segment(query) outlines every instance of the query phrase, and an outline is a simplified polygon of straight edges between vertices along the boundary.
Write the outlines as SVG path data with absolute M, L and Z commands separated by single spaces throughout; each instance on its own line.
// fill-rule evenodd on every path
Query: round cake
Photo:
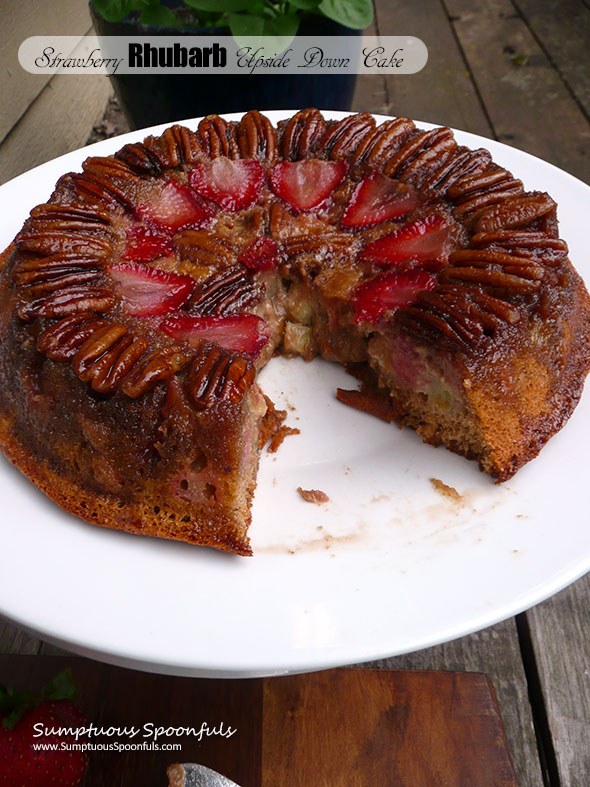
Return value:
M 177 125 L 106 157 L 88 157 L 81 172 L 62 176 L 48 202 L 35 208 L 5 255 L 0 285 L 0 445 L 10 460 L 61 507 L 92 523 L 140 534 L 176 539 L 240 554 L 251 554 L 247 532 L 260 452 L 270 437 L 279 442 L 284 416 L 260 390 L 255 376 L 273 354 L 324 358 L 342 364 L 363 381 L 361 391 L 338 391 L 341 401 L 413 428 L 426 440 L 478 461 L 481 469 L 500 482 L 510 478 L 565 423 L 579 399 L 590 362 L 590 299 L 558 233 L 556 204 L 547 193 L 526 191 L 520 179 L 493 162 L 488 150 L 460 147 L 448 127 L 422 131 L 404 117 L 380 123 L 365 112 L 328 122 L 317 109 L 305 109 L 274 127 L 267 117 L 253 110 L 236 123 L 215 115 L 204 118 L 195 131 Z

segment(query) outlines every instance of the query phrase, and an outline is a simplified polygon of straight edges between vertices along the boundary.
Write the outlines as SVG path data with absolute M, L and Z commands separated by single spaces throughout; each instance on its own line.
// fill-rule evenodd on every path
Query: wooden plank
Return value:
M 545 700 L 549 729 L 552 737 L 561 785 L 586 785 L 590 775 L 590 574 L 557 595 L 527 613 L 538 673 Z
M 446 0 L 447 8 L 453 19 L 453 24 L 498 139 L 547 160 L 586 181 L 590 181 L 590 158 L 587 153 L 590 146 L 590 127 L 583 113 L 554 69 L 523 19 L 516 15 L 510 0 Z
M 585 110 L 586 114 L 590 116 L 590 68 L 588 49 L 590 38 L 590 9 L 579 0 L 544 0 L 541 4 L 535 0 L 513 0 L 514 4 L 520 12 L 531 30 L 570 89 Z
M 56 13 L 55 5 L 44 0 L 3 0 L 1 17 L 0 36 L 0 103 L 2 110 L 0 114 L 0 141 L 4 138 L 40 92 L 51 79 L 51 75 L 33 75 L 23 70 L 18 61 L 18 49 L 23 40 L 33 35 L 81 35 L 90 30 L 91 26 L 87 3 L 76 0 L 60 0 L 59 14 Z
M 33 103 L 24 116 L 11 131 L 0 146 L 0 183 L 5 181 L 39 164 L 84 145 L 92 126 L 101 119 L 111 91 L 110 82 L 106 76 L 60 75 L 53 78 Z
M 490 678 L 496 691 L 520 787 L 539 787 L 543 782 L 528 694 L 526 677 L 523 668 L 514 618 L 466 637 L 417 652 L 369 663 L 363 666 L 402 669 L 433 670 L 463 670 L 486 673 Z
M 41 643 L 38 639 L 30 635 L 8 622 L 0 618 L 0 654 L 29 655 L 34 655 L 38 654 Z
M 419 74 L 391 76 L 386 77 L 387 97 L 387 114 L 408 117 L 441 125 L 448 125 L 491 137 L 491 129 L 456 40 L 451 25 L 440 0 L 423 0 L 409 4 L 403 0 L 377 0 L 376 5 L 377 30 L 383 35 L 412 35 L 421 39 L 428 48 L 429 58 L 425 67 Z
M 471 787 L 517 787 L 491 683 L 486 676 L 472 673 L 348 670 L 331 671 L 263 680 L 262 787 L 307 787 L 311 785 L 345 785 L 349 787 L 411 785 L 463 785 Z
M 358 75 L 351 110 L 357 112 L 370 112 L 380 114 L 387 114 L 388 110 L 387 92 L 385 82 L 385 78 L 377 75 Z M 366 31 L 366 35 L 377 35 L 376 20 L 374 20 L 372 24 Z

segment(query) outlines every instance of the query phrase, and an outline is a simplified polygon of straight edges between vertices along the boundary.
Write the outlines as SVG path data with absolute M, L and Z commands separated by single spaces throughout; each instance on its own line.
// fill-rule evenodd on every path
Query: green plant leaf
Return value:
M 144 9 L 145 3 L 141 0 L 93 0 L 93 5 L 98 14 L 102 16 L 107 22 L 116 22 L 120 21 L 134 11 Z
M 141 23 L 148 26 L 169 27 L 175 27 L 178 25 L 178 21 L 174 13 L 168 7 L 157 5 L 151 5 L 148 7 L 143 9 L 141 15 Z
M 243 14 L 232 14 L 229 15 L 229 24 L 232 35 L 237 39 L 250 36 L 259 36 L 263 34 L 264 24 L 265 20 L 261 17 Z
M 289 4 L 294 7 L 298 9 L 306 11 L 315 9 L 319 4 L 321 0 L 289 0 Z
M 283 14 L 270 19 L 264 19 L 263 36 L 281 37 L 281 39 L 291 39 L 288 41 L 281 40 L 281 50 L 287 47 L 295 36 L 299 27 L 301 16 L 298 14 Z
M 329 18 L 347 27 L 355 29 L 364 29 L 370 25 L 373 20 L 373 5 L 372 0 L 322 0 L 318 7 L 319 11 Z
M 242 11 L 247 9 L 253 5 L 252 0 L 184 0 L 186 5 L 196 10 L 210 12 L 219 12 L 232 13 Z
M 48 683 L 42 690 L 41 697 L 41 701 L 68 699 L 74 695 L 75 691 L 73 676 L 71 668 L 66 668 Z
M 75 692 L 72 670 L 67 668 L 50 681 L 43 689 L 38 698 L 29 689 L 13 689 L 0 685 L 0 716 L 2 716 L 2 727 L 7 730 L 12 729 L 24 715 L 29 710 L 47 701 L 67 699 L 71 698 Z

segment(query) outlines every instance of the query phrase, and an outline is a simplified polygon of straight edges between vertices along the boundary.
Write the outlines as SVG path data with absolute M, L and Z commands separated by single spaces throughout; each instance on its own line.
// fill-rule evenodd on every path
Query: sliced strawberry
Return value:
M 120 263 L 111 266 L 110 270 L 112 277 L 123 300 L 125 312 L 136 317 L 157 316 L 162 315 L 179 308 L 188 301 L 195 287 L 195 281 L 189 276 L 181 275 L 135 263 Z
M 248 268 L 252 270 L 270 270 L 275 268 L 279 262 L 280 254 L 279 245 L 271 238 L 267 236 L 260 237 L 251 242 L 239 255 L 238 260 Z
M 170 255 L 173 250 L 170 235 L 162 231 L 155 227 L 138 224 L 131 227 L 127 232 L 126 240 L 127 240 L 123 258 L 137 262 L 147 262 L 162 257 Z
M 230 211 L 237 211 L 247 207 L 255 202 L 259 197 L 264 184 L 264 171 L 260 162 L 252 159 L 231 160 L 223 155 L 208 163 L 196 165 L 190 176 L 190 184 L 199 194 L 211 200 L 223 208 Z
M 349 227 L 368 226 L 403 215 L 416 207 L 418 202 L 415 192 L 409 185 L 391 179 L 379 173 L 373 173 L 362 180 L 355 189 L 341 219 L 341 225 Z
M 418 293 L 423 290 L 430 290 L 435 286 L 436 278 L 431 274 L 419 269 L 412 269 L 405 271 L 392 271 L 380 274 L 357 288 L 353 301 L 355 313 L 354 321 L 358 323 L 364 320 L 374 324 L 382 317 L 385 312 L 394 310 L 401 306 L 407 305 L 413 302 Z
M 449 229 L 442 217 L 438 215 L 433 215 L 411 222 L 393 233 L 368 244 L 359 255 L 360 259 L 376 262 L 383 267 L 388 267 L 404 261 L 411 260 L 422 262 L 440 260 L 446 252 L 449 238 Z
M 188 186 L 180 185 L 174 181 L 169 180 L 160 193 L 147 204 L 138 206 L 138 211 L 146 220 L 171 233 L 187 228 L 198 228 L 207 225 L 214 214 L 212 207 L 206 203 Z
M 321 205 L 344 178 L 347 170 L 347 165 L 344 160 L 332 161 L 326 161 L 318 159 L 309 159 L 295 162 L 281 162 L 274 167 L 271 173 L 271 186 L 275 194 L 299 211 L 311 210 Z
M 260 317 L 249 314 L 242 314 L 224 317 L 207 316 L 203 317 L 182 314 L 168 317 L 160 326 L 165 333 L 178 340 L 185 340 L 190 344 L 196 346 L 205 341 L 215 342 L 224 348 L 241 352 L 256 358 L 271 336 L 266 322 Z

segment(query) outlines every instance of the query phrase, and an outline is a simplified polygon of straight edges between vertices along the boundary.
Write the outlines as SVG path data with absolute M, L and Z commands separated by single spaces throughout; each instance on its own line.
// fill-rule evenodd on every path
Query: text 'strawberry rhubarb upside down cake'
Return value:
M 513 476 L 567 420 L 580 397 L 590 358 L 590 302 L 583 283 L 569 261 L 566 243 L 558 238 L 556 204 L 547 193 L 526 191 L 521 181 L 493 161 L 487 150 L 459 147 L 448 127 L 423 131 L 403 117 L 378 124 L 365 113 L 327 122 L 316 109 L 306 109 L 274 127 L 266 116 L 251 110 L 237 123 L 212 115 L 200 121 L 197 132 L 178 126 L 124 147 L 113 156 L 87 158 L 82 172 L 63 175 L 48 203 L 36 207 L 5 255 L 1 282 L 0 437 L 4 453 L 38 486 L 65 509 L 99 525 L 250 554 L 248 528 L 260 450 L 281 427 L 282 416 L 257 386 L 256 373 L 275 354 L 321 357 L 349 366 L 365 382 L 361 392 L 340 392 L 341 399 L 413 427 L 426 441 L 477 460 L 484 471 L 500 481 Z

